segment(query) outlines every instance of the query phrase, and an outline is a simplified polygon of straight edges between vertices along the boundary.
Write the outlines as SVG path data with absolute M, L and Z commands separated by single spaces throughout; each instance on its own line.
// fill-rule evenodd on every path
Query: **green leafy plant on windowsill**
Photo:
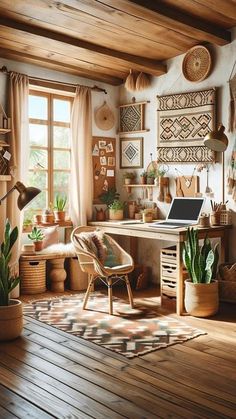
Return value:
M 59 194 L 56 195 L 55 205 L 55 209 L 58 211 L 64 211 L 67 201 L 67 196 L 63 196 Z
M 45 236 L 44 235 L 41 229 L 39 229 L 35 226 L 34 226 L 31 233 L 29 235 L 28 233 L 28 238 L 34 242 L 38 242 L 43 240 Z

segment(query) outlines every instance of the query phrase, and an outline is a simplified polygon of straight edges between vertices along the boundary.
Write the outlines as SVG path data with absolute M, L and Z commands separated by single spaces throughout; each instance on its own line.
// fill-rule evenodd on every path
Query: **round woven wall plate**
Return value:
M 113 112 L 107 104 L 105 101 L 102 106 L 98 108 L 95 112 L 95 122 L 98 128 L 102 129 L 103 130 L 108 130 L 112 129 L 115 123 L 115 117 Z
M 206 47 L 198 45 L 192 48 L 187 52 L 183 60 L 182 69 L 184 77 L 189 81 L 194 82 L 199 82 L 205 79 L 208 75 L 211 69 L 212 62 L 210 53 Z

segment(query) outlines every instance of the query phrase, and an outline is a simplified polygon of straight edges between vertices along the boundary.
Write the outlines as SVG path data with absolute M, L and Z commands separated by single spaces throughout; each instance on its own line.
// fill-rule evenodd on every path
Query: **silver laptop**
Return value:
M 199 217 L 201 213 L 203 205 L 205 201 L 205 198 L 195 198 L 179 197 L 175 197 L 172 201 L 168 214 L 165 221 L 156 222 L 151 224 L 150 223 L 150 227 L 171 228 L 176 228 L 190 226 L 198 223 Z

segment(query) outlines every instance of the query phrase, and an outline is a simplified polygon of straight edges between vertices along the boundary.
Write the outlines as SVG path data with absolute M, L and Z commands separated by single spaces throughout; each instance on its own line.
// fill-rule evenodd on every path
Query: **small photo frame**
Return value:
M 108 166 L 115 166 L 115 157 L 108 157 Z
M 102 156 L 101 158 L 100 156 L 100 162 L 101 166 L 106 166 L 107 165 L 107 161 L 106 156 Z
M 141 137 L 139 138 L 121 138 L 120 141 L 120 168 L 142 168 L 143 166 L 143 138 Z
M 100 140 L 99 143 L 99 149 L 106 149 L 106 141 L 102 140 Z
M 106 168 L 107 167 L 103 166 L 101 168 L 100 174 L 104 176 L 106 175 Z
M 109 153 L 113 152 L 113 146 L 111 142 L 107 144 L 106 147 L 106 152 Z

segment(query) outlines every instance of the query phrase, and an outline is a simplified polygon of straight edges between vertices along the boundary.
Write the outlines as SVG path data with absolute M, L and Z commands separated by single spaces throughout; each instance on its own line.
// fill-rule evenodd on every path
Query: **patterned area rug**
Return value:
M 199 330 L 193 328 L 176 319 L 158 314 L 157 308 L 143 305 L 139 305 L 133 309 L 125 302 L 119 299 L 113 297 L 113 303 L 114 315 L 112 316 L 107 313 L 108 307 L 108 297 L 100 293 L 94 293 L 90 296 L 86 311 L 82 309 L 83 294 L 68 296 L 46 300 L 40 300 L 24 305 L 24 314 L 69 333 L 80 337 L 130 358 L 141 355 L 179 343 L 181 343 L 205 333 Z

